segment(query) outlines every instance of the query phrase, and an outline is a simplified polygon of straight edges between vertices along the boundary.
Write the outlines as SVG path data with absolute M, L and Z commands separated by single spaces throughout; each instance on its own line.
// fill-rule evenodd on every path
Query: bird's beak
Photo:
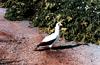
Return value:
M 61 22 L 59 25 L 62 26 Z

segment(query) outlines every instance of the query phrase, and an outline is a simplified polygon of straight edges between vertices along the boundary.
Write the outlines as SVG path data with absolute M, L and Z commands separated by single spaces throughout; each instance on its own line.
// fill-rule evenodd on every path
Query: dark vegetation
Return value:
M 74 40 L 75 41 L 90 42 L 99 44 L 100 42 L 100 1 L 98 0 L 7 0 L 7 3 L 6 1 L 4 7 L 5 7 L 9 8 L 7 9 L 7 13 L 5 14 L 5 18 L 6 18 L 10 20 L 31 20 L 33 25 L 36 26 L 44 28 L 46 28 L 45 31 L 49 33 L 50 31 L 50 33 L 54 31 L 54 27 L 56 22 L 62 22 L 63 26 L 63 28 L 61 30 L 61 36 L 64 36 L 65 39 L 70 41 Z

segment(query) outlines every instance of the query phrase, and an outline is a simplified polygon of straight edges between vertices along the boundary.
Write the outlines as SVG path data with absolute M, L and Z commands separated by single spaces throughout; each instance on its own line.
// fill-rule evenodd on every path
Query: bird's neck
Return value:
M 56 26 L 55 29 L 55 34 L 58 35 L 59 35 L 59 26 Z

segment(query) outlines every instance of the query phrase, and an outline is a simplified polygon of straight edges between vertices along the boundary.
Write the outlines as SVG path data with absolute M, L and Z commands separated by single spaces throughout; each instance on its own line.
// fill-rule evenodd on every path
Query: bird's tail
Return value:
M 39 47 L 39 45 L 37 45 L 34 50 L 37 50 Z
M 35 46 L 38 48 L 40 45 Z

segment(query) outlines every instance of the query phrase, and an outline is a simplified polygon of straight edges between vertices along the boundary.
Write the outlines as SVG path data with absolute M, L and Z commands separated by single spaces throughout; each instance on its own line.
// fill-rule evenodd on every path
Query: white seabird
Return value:
M 50 35 L 45 37 L 40 43 L 41 44 L 37 45 L 37 47 L 44 46 L 49 46 L 51 48 L 55 42 L 56 41 L 58 40 L 59 36 L 60 26 L 62 26 L 61 22 L 58 22 L 55 27 L 55 32 Z

